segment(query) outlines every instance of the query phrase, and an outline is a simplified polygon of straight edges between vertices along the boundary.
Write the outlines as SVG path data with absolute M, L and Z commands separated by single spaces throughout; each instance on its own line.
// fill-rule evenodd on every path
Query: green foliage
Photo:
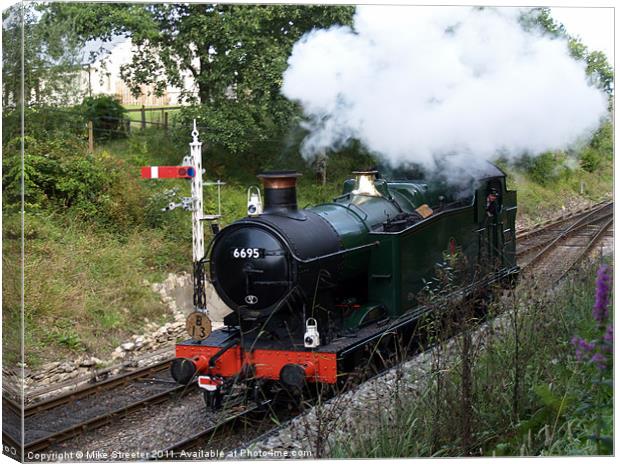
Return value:
M 100 95 L 93 97 L 86 97 L 83 101 L 79 109 L 87 121 L 93 121 L 94 136 L 97 141 L 118 138 L 123 138 L 127 136 L 126 127 L 129 121 L 126 110 L 116 97 L 105 95 Z
M 525 157 L 520 162 L 520 167 L 524 168 L 532 180 L 540 185 L 547 186 L 557 181 L 560 177 L 565 168 L 561 164 L 563 157 L 558 153 L 547 152 L 535 157 Z
M 66 134 L 75 137 L 86 138 L 87 134 L 86 130 L 87 128 L 83 114 L 74 108 L 62 108 L 46 105 L 25 107 L 23 112 L 24 120 L 24 134 L 28 136 L 39 138 L 43 138 L 47 136 L 53 137 L 55 136 L 62 137 Z M 22 126 L 22 115 L 20 110 L 4 109 L 2 117 L 2 143 L 5 147 L 11 140 L 21 136 Z
M 144 200 L 135 174 L 130 173 L 126 163 L 111 156 L 104 150 L 93 155 L 87 154 L 84 142 L 77 138 L 66 135 L 39 139 L 29 136 L 24 138 L 23 178 L 25 207 L 29 210 L 35 210 L 43 208 L 70 209 L 77 217 L 123 229 L 140 223 L 143 216 L 142 208 Z M 3 160 L 3 195 L 5 206 L 18 208 L 21 200 L 22 163 L 21 148 L 21 138 L 16 138 L 6 145 Z
M 591 147 L 586 147 L 583 151 L 581 156 L 580 163 L 581 168 L 588 172 L 592 173 L 596 172 L 601 165 L 603 160 L 599 152 Z
M 531 28 L 535 26 L 541 27 L 544 32 L 555 38 L 567 39 L 569 52 L 573 58 L 580 61 L 584 61 L 586 65 L 586 73 L 590 78 L 593 84 L 605 92 L 611 97 L 613 94 L 613 88 L 614 76 L 613 69 L 603 52 L 594 50 L 590 51 L 581 40 L 568 34 L 564 25 L 554 20 L 548 8 L 535 8 L 528 14 L 522 15 L 522 22 L 526 28 Z
M 268 121 L 262 120 L 262 115 L 256 112 L 255 108 L 242 106 L 233 101 L 223 101 L 217 103 L 183 108 L 177 118 L 177 125 L 180 131 L 179 138 L 187 137 L 187 128 L 192 126 L 192 121 L 194 117 L 202 130 L 202 137 L 210 144 L 216 145 L 224 150 L 229 154 L 237 154 L 246 153 L 256 146 L 274 136 L 275 126 Z
M 47 104 L 51 103 L 66 104 L 80 99 L 80 87 L 77 83 L 79 79 L 80 61 L 78 42 L 73 34 L 70 23 L 43 24 L 38 21 L 36 10 L 40 5 L 29 2 L 22 2 L 3 10 L 2 59 L 2 77 L 3 83 L 2 100 L 5 107 L 16 107 L 22 99 L 22 84 L 26 104 Z
M 607 120 L 597 131 L 594 135 L 589 145 L 581 152 L 580 162 L 581 166 L 585 171 L 593 173 L 599 170 L 600 167 L 606 162 L 611 162 L 613 159 L 613 127 L 611 122 Z
M 76 173 L 68 162 L 76 160 L 76 154 L 84 156 L 85 148 L 83 142 L 77 139 L 68 137 L 48 138 L 41 140 L 31 136 L 26 136 L 23 140 L 19 137 L 10 141 L 4 149 L 3 166 L 3 193 L 5 205 L 18 204 L 21 200 L 22 162 L 22 141 L 24 150 L 23 169 L 24 195 L 26 207 L 41 207 L 47 200 L 54 199 L 60 202 L 74 202 L 76 193 L 75 189 Z
M 387 403 L 379 403 L 376 412 L 369 410 L 374 426 L 372 430 L 356 430 L 348 440 L 332 443 L 331 457 L 370 458 L 481 455 L 509 456 L 530 455 L 578 455 L 613 454 L 613 387 L 610 381 L 600 381 L 601 374 L 592 364 L 577 362 L 570 340 L 575 333 L 586 334 L 595 329 L 591 313 L 594 298 L 596 263 L 579 270 L 550 298 L 540 297 L 531 283 L 525 282 L 513 297 L 505 298 L 501 304 L 503 322 L 486 332 L 477 332 L 475 339 L 485 349 L 469 360 L 472 364 L 472 383 L 469 395 L 473 443 L 464 451 L 459 434 L 460 408 L 464 401 L 461 368 L 464 362 L 461 345 L 457 340 L 453 349 L 443 350 L 429 362 L 431 375 L 422 375 L 416 370 L 415 377 L 408 380 L 416 385 L 414 392 L 404 388 L 382 392 Z M 396 405 L 387 415 L 384 404 Z
M 204 133 L 205 140 L 230 153 L 259 156 L 265 147 L 282 144 L 292 124 L 299 115 L 299 108 L 281 94 L 282 75 L 294 43 L 304 34 L 313 29 L 351 23 L 354 9 L 350 7 L 333 6 L 191 4 L 135 4 L 105 3 L 82 5 L 67 3 L 48 3 L 41 23 L 53 28 L 69 22 L 82 40 L 94 39 L 109 40 L 117 34 L 130 36 L 137 50 L 132 62 L 122 68 L 122 77 L 135 94 L 139 94 L 142 85 L 155 84 L 156 93 L 162 93 L 169 84 L 181 89 L 181 99 L 205 106 L 183 110 L 180 120 L 186 138 L 188 124 L 194 116 L 209 130 Z M 182 75 L 190 73 L 198 88 L 197 95 L 185 87 Z
M 612 160 L 613 156 L 613 125 L 611 121 L 607 121 L 600 127 L 594 135 L 590 143 L 593 148 L 599 151 L 604 154 L 606 159 Z
M 587 65 L 586 72 L 592 78 L 595 85 L 605 91 L 609 95 L 613 94 L 614 75 L 613 68 L 609 63 L 604 53 L 600 51 L 592 51 L 587 56 L 586 61 Z
M 555 37 L 561 37 L 566 34 L 566 30 L 563 24 L 557 22 L 552 18 L 550 9 L 546 8 L 537 8 L 532 10 L 533 16 L 528 14 L 528 19 L 534 19 L 534 21 L 529 23 L 530 25 L 534 24 L 540 26 L 549 34 Z

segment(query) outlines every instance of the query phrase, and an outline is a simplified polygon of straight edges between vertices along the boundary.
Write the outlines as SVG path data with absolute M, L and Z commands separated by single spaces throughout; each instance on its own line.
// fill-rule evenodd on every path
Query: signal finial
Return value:
M 196 123 L 196 119 L 193 119 L 193 129 L 191 133 L 191 134 L 193 138 L 193 143 L 198 143 L 198 137 L 199 133 L 197 129 Z

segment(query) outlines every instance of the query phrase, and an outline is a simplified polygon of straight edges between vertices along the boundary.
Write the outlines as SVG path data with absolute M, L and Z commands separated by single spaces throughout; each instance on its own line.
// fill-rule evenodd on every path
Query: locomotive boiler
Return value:
M 204 340 L 188 340 L 178 344 L 171 372 L 177 382 L 185 384 L 197 378 L 211 405 L 215 404 L 230 385 L 242 379 L 258 382 L 276 382 L 294 390 L 313 382 L 332 384 L 358 366 L 365 354 L 388 333 L 407 337 L 426 309 L 419 299 L 420 290 L 433 278 L 437 267 L 451 255 L 460 254 L 468 265 L 474 288 L 513 278 L 518 272 L 515 255 L 516 192 L 506 190 L 505 173 L 489 163 L 456 187 L 441 181 L 386 180 L 376 171 L 358 171 L 344 183 L 343 193 L 331 202 L 304 209 L 298 208 L 296 196 L 297 173 L 285 171 L 270 172 L 259 175 L 264 187 L 264 210 L 233 223 L 216 234 L 204 262 L 209 277 L 219 296 L 234 311 L 224 319 L 225 327 L 213 332 Z

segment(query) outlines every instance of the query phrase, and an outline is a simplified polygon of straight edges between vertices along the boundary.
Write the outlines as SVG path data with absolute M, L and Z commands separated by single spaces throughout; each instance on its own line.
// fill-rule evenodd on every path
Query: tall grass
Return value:
M 553 295 L 541 296 L 535 282 L 524 282 L 510 298 L 505 298 L 492 310 L 503 313 L 488 330 L 471 332 L 471 337 L 459 337 L 456 353 L 443 347 L 435 348 L 429 382 L 415 392 L 385 400 L 386 413 L 375 418 L 372 424 L 362 424 L 358 433 L 353 433 L 348 441 L 340 440 L 331 447 L 331 457 L 374 458 L 431 456 L 512 455 L 557 455 L 610 454 L 613 410 L 612 388 L 595 364 L 577 359 L 571 340 L 575 334 L 590 336 L 599 329 L 591 314 L 594 298 L 596 265 L 590 264 L 570 277 Z M 389 405 L 396 403 L 400 405 L 396 415 Z M 468 350 L 463 349 L 468 339 L 470 344 Z
M 167 238 L 163 229 L 139 229 L 122 236 L 102 229 L 93 224 L 81 223 L 62 216 L 45 213 L 30 213 L 25 218 L 25 331 L 26 361 L 32 368 L 45 361 L 74 357 L 80 353 L 104 357 L 121 341 L 133 333 L 139 332 L 146 320 L 160 322 L 167 321 L 170 315 L 148 283 L 162 281 L 166 273 L 189 269 L 185 255 L 190 253 L 186 243 L 177 243 Z M 4 226 L 8 234 L 18 230 L 18 223 L 9 220 Z

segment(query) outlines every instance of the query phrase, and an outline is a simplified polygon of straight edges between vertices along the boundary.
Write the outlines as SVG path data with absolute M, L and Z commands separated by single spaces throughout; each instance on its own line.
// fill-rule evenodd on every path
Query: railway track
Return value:
M 526 260 L 521 267 L 528 273 L 541 272 L 551 279 L 549 283 L 555 283 L 576 266 L 598 242 L 613 224 L 613 202 L 603 202 L 571 214 L 544 223 L 517 235 L 518 245 L 517 253 L 519 257 Z M 246 427 L 248 420 L 256 422 L 257 416 L 264 424 L 268 410 L 251 408 L 246 411 L 240 412 L 223 421 L 199 432 L 186 440 L 180 441 L 160 451 L 158 456 L 167 459 L 182 459 L 191 456 L 182 454 L 199 446 L 223 449 L 218 443 L 223 433 L 238 433 L 238 426 Z M 268 436 L 285 425 L 281 425 L 256 436 L 256 438 Z M 556 256 L 564 256 L 561 266 L 557 261 Z M 571 248 L 570 256 L 563 248 Z M 237 447 L 234 451 L 244 450 Z M 233 459 L 240 456 L 233 454 Z M 246 439 L 239 443 L 247 443 Z M 375 377 L 382 374 L 378 372 Z
M 567 215 L 561 216 L 552 220 L 539 224 L 532 228 L 517 233 L 517 254 L 521 268 L 529 262 L 528 256 L 534 251 L 538 250 L 547 245 L 559 235 L 569 230 L 580 221 L 586 221 L 590 218 L 592 214 L 598 214 L 602 212 L 607 212 L 610 208 L 613 209 L 613 203 L 607 202 L 603 202 Z
M 68 394 L 26 406 L 24 413 L 25 453 L 38 452 L 56 444 L 119 419 L 140 408 L 178 398 L 185 393 L 186 387 L 175 384 L 169 378 L 168 370 L 171 358 L 154 365 L 110 378 L 100 382 L 77 389 Z M 544 275 L 544 280 L 550 283 L 556 282 L 569 272 L 600 240 L 613 225 L 613 202 L 605 202 L 541 224 L 517 234 L 517 255 L 524 273 Z M 265 424 L 268 417 L 281 415 L 269 400 L 259 405 L 228 408 L 212 425 L 179 442 L 153 453 L 155 459 L 183 458 L 183 452 L 230 439 L 231 435 L 250 430 L 255 433 Z M 5 411 L 4 423 L 20 423 L 20 406 L 3 396 Z M 21 433 L 17 428 L 7 427 L 3 433 L 3 442 L 17 447 Z
M 525 275 L 536 276 L 539 282 L 554 284 L 560 280 L 582 260 L 613 226 L 613 202 L 605 202 L 592 208 L 523 235 L 517 246 L 517 252 L 518 260 Z
M 186 438 L 153 453 L 153 458 L 170 460 L 185 459 L 191 458 L 195 459 L 224 458 L 223 450 L 229 448 L 231 444 L 244 440 L 249 436 L 258 436 L 263 432 L 272 427 L 274 423 L 265 420 L 269 418 L 285 419 L 290 415 L 287 410 L 275 408 L 273 399 L 266 399 L 260 403 L 248 404 L 239 408 L 228 408 L 222 412 L 220 417 L 210 426 Z
M 148 367 L 113 377 L 96 384 L 86 386 L 65 395 L 28 406 L 23 410 L 24 422 L 24 449 L 26 454 L 39 452 L 55 444 L 110 423 L 138 409 L 166 401 L 172 398 L 177 398 L 186 391 L 187 387 L 176 384 L 169 377 L 168 371 L 171 360 L 169 359 Z M 19 424 L 19 427 L 7 427 L 2 439 L 14 445 L 21 443 L 21 406 L 7 398 L 3 398 L 5 424 Z

